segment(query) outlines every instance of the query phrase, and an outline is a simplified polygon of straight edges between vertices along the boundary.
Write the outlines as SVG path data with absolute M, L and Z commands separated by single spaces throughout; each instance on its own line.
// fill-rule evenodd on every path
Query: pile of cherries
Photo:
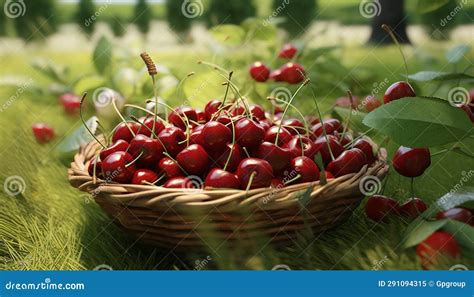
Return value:
M 270 114 L 265 112 L 261 106 L 244 103 L 242 107 L 234 103 L 224 104 L 217 100 L 210 100 L 202 111 L 184 105 L 172 110 L 165 121 L 152 115 L 127 122 L 121 122 L 114 129 L 110 144 L 104 146 L 99 155 L 90 162 L 89 173 L 100 178 L 120 183 L 152 184 L 170 188 L 193 188 L 197 187 L 212 188 L 250 189 L 268 187 L 283 187 L 290 184 L 318 181 L 322 169 L 314 161 L 317 154 L 321 155 L 321 166 L 326 168 L 324 174 L 328 179 L 359 171 L 363 166 L 372 164 L 376 159 L 373 146 L 366 138 L 354 139 L 338 119 L 308 119 L 284 118 L 284 112 L 278 107 Z M 202 180 L 202 185 L 196 184 L 196 180 Z
M 290 62 L 286 63 L 279 68 L 273 71 L 263 63 L 258 61 L 251 65 L 249 72 L 251 76 L 255 81 L 260 82 L 265 82 L 270 79 L 279 82 L 286 82 L 290 84 L 299 84 L 305 80 L 305 71 L 304 67 L 299 64 L 294 62 Z M 298 51 L 296 47 L 290 44 L 286 44 L 281 50 L 278 56 L 279 58 L 284 59 L 290 60 L 294 58 Z

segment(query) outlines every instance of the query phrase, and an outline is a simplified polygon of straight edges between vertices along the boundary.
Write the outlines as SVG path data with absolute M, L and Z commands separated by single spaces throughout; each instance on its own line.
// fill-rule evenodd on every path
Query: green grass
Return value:
M 115 226 L 88 196 L 71 187 L 67 180 L 66 168 L 53 152 L 55 145 L 70 131 L 80 125 L 78 119 L 65 116 L 57 103 L 57 99 L 51 96 L 40 98 L 24 92 L 8 108 L 0 113 L 0 186 L 10 176 L 18 175 L 24 179 L 26 187 L 22 195 L 11 197 L 0 190 L 0 269 L 92 269 L 98 265 L 104 264 L 116 269 L 194 269 L 196 261 L 201 260 L 208 256 L 212 259 L 206 269 L 269 269 L 277 264 L 285 264 L 295 269 L 420 269 L 413 249 L 404 250 L 399 247 L 407 222 L 397 221 L 387 224 L 376 224 L 366 219 L 361 206 L 347 222 L 333 230 L 315 237 L 301 237 L 295 245 L 284 249 L 276 249 L 268 245 L 262 250 L 241 249 L 199 253 L 194 251 L 184 254 L 170 253 L 137 243 Z M 459 155 L 450 153 L 433 159 L 433 164 L 426 174 L 416 181 L 416 194 L 430 203 L 448 191 L 460 180 L 462 172 L 473 169 L 474 162 Z M 369 73 L 378 80 L 388 78 L 391 82 L 399 78 L 399 73 L 403 71 L 395 48 L 352 48 L 344 50 L 343 59 L 344 63 L 353 67 L 352 75 L 358 79 L 361 72 Z M 30 76 L 43 82 L 38 73 L 28 66 L 28 59 L 18 54 L 10 54 L 1 57 L 0 76 L 14 73 Z M 71 63 L 73 73 L 80 73 L 90 70 L 89 53 L 71 53 L 67 55 L 38 50 L 35 55 L 49 58 L 58 63 Z M 171 53 L 153 54 L 155 59 L 168 65 L 184 65 L 180 70 L 181 76 L 197 68 L 196 64 L 190 62 L 207 56 Z M 45 120 L 56 128 L 57 138 L 51 144 L 39 145 L 34 141 L 30 129 L 31 123 Z M 401 201 L 408 197 L 409 179 L 391 174 L 385 192 Z M 327 89 L 318 90 L 322 106 L 328 111 L 334 99 L 343 94 Z M 464 254 L 461 259 L 443 262 L 438 268 L 446 268 L 459 263 L 473 268 L 474 261 L 471 255 Z M 4 104 L 17 90 L 3 87 L 0 91 L 0 107 Z M 427 66 L 421 59 L 413 58 L 409 61 L 413 72 Z M 426 49 L 438 58 L 441 54 L 438 46 Z M 388 143 L 388 148 L 391 153 L 397 144 Z M 367 51 L 372 51 L 368 59 L 361 59 L 367 55 Z M 302 102 L 300 106 L 309 106 L 307 102 Z M 439 65 L 431 64 L 435 70 Z M 472 51 L 469 57 L 472 62 Z

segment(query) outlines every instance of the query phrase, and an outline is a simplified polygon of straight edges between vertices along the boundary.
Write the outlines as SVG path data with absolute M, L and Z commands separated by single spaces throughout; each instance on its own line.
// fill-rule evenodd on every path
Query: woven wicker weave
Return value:
M 90 161 L 101 148 L 96 142 L 90 142 L 77 153 L 68 172 L 70 183 L 75 187 L 92 195 L 95 200 L 110 217 L 119 225 L 142 241 L 169 249 L 183 250 L 190 248 L 202 248 L 211 241 L 215 245 L 254 245 L 256 241 L 267 243 L 271 242 L 284 245 L 291 244 L 300 231 L 307 230 L 309 225 L 314 233 L 319 233 L 336 226 L 348 218 L 363 198 L 359 188 L 360 180 L 366 176 L 374 176 L 381 180 L 387 172 L 386 152 L 383 148 L 379 150 L 378 159 L 370 168 L 366 166 L 356 173 L 329 180 L 327 184 L 321 186 L 319 182 L 297 184 L 279 189 L 261 188 L 248 191 L 231 189 L 227 190 L 172 189 L 155 186 L 108 183 L 99 179 L 95 183 L 87 170 Z

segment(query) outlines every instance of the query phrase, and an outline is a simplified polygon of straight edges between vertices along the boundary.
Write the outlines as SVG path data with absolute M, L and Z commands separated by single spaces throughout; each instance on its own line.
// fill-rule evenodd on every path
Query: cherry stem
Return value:
M 123 123 L 125 123 L 126 126 L 133 137 L 135 137 L 135 134 L 128 124 L 124 117 L 123 116 L 120 112 L 116 104 L 115 98 L 113 98 L 112 103 L 114 109 L 118 115 L 121 119 Z
M 211 67 L 214 69 L 219 70 L 227 74 L 231 72 L 222 67 L 216 64 L 210 62 L 204 61 L 198 61 L 198 64 L 200 64 Z
M 382 29 L 386 31 L 390 36 L 396 45 L 401 54 L 401 55 L 403 59 L 406 75 L 406 81 L 408 84 L 408 74 L 409 76 L 407 62 L 400 44 L 391 27 L 385 24 L 382 24 Z
M 165 152 L 163 154 L 177 164 L 179 168 L 183 171 L 183 173 L 187 176 L 189 175 L 186 171 L 178 162 L 178 161 L 173 158 L 169 153 Z
M 235 144 L 235 128 L 233 119 L 227 111 L 224 112 L 229 116 L 231 122 L 232 130 L 232 142 L 229 153 L 229 156 L 228 156 L 225 164 L 223 170 L 226 171 L 227 167 L 230 162 L 232 154 L 233 149 Z
M 350 99 L 350 111 L 346 121 L 346 125 L 344 125 L 344 128 L 342 133 L 339 139 L 339 141 L 341 141 L 346 133 L 348 128 L 350 124 L 351 116 L 352 116 L 354 100 L 353 101 L 353 96 L 350 90 L 348 90 L 347 93 Z
M 107 137 L 107 133 L 106 130 L 99 121 L 100 120 L 96 120 L 96 122 L 98 126 L 98 130 L 100 130 L 100 133 L 106 136 L 105 140 L 106 142 L 107 147 L 109 144 L 109 137 Z
M 225 106 L 225 104 L 227 97 L 230 86 L 230 83 L 228 83 L 227 82 L 225 94 L 222 102 L 222 106 Z M 231 81 L 233 73 L 233 72 L 232 70 L 229 74 L 228 79 L 229 82 Z
M 180 112 L 176 112 L 176 113 L 180 118 L 184 123 L 185 121 L 186 127 L 186 132 L 188 143 L 189 146 L 190 131 L 190 129 L 189 127 L 190 121 L 186 114 L 184 112 L 182 117 L 179 113 Z M 164 102 L 161 104 L 173 112 L 174 110 L 173 108 Z M 156 103 L 155 106 L 156 108 Z
M 324 137 L 325 137 L 326 143 L 328 147 L 328 149 L 330 153 L 331 159 L 334 160 L 335 158 L 330 145 L 327 134 L 326 129 L 324 125 L 324 121 L 323 121 L 319 106 L 317 102 L 314 90 L 310 84 L 310 88 L 312 93 L 312 97 L 315 104 L 319 119 L 321 123 L 322 128 Z
M 144 150 L 142 148 L 142 150 L 138 156 L 130 162 L 125 165 L 126 168 L 133 164 L 134 163 L 144 154 Z
M 158 107 L 158 100 L 157 96 L 156 83 L 155 76 L 153 75 L 151 75 L 153 88 L 154 92 L 154 100 L 155 98 L 154 111 L 153 124 L 152 131 L 152 135 L 155 135 L 155 128 L 157 119 Z
M 247 150 L 246 147 L 242 147 L 244 151 L 247 156 L 247 158 L 250 158 L 250 155 Z
M 285 180 L 282 182 L 286 185 L 291 183 L 299 179 L 300 177 L 301 179 L 301 175 L 299 174 L 297 175 L 293 178 L 289 180 Z
M 302 119 L 303 120 L 306 132 L 307 136 L 308 134 L 308 137 L 310 132 L 308 123 L 305 117 L 299 110 L 296 106 L 284 100 L 274 97 L 269 97 L 266 99 L 278 101 L 288 105 L 294 109 Z
M 136 105 L 130 104 L 125 104 L 124 107 L 129 107 L 141 110 L 151 115 L 153 115 L 153 112 L 148 110 L 147 109 Z M 157 118 L 166 123 L 167 123 L 167 121 L 161 117 L 159 116 L 157 116 Z
M 182 97 L 186 97 L 184 95 L 184 91 L 182 91 L 182 86 L 187 79 L 195 74 L 195 72 L 191 72 L 187 74 L 179 83 L 177 87 L 177 91 L 175 92 L 179 95 L 178 96 L 182 95 Z M 180 93 L 181 91 L 181 95 Z
M 134 121 L 138 123 L 143 127 L 152 133 L 160 143 L 165 151 L 166 153 L 167 151 L 166 146 L 164 144 L 161 140 L 155 133 L 155 132 L 143 123 L 139 121 L 136 117 L 132 115 L 131 118 Z M 128 148 L 127 149 L 128 151 Z
M 287 112 L 289 108 L 296 96 L 301 90 L 302 88 L 308 84 L 310 80 L 308 79 L 306 79 L 299 87 L 292 96 L 289 101 L 287 105 L 286 105 L 281 118 L 280 121 L 278 128 L 277 135 L 276 135 L 274 144 L 277 145 L 283 122 Z
M 255 176 L 258 173 L 255 171 L 253 171 L 250 176 L 249 181 L 246 187 L 246 191 L 248 192 Z
M 83 103 L 87 95 L 87 92 L 85 92 L 82 97 L 81 99 L 79 111 L 81 120 L 83 124 L 92 137 L 103 147 L 101 148 L 106 148 L 106 146 L 104 146 L 92 132 L 86 123 L 83 117 L 82 109 Z
M 360 139 L 364 137 L 370 132 L 375 129 L 373 128 L 371 128 L 369 129 L 363 133 L 355 138 L 349 143 L 344 146 L 344 148 L 350 147 L 353 143 Z

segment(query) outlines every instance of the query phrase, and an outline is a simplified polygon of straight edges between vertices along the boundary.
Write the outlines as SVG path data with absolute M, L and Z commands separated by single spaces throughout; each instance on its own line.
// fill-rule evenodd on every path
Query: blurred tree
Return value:
M 152 19 L 153 15 L 151 9 L 146 2 L 146 0 L 138 0 L 138 1 L 135 7 L 135 10 L 133 22 L 137 25 L 139 31 L 145 35 L 149 32 L 150 28 L 150 23 Z
M 446 4 L 432 11 L 430 11 L 421 15 L 421 21 L 427 31 L 433 39 L 441 40 L 448 39 L 451 29 L 456 25 L 457 21 L 457 17 L 450 17 L 451 12 L 455 12 L 459 1 L 455 0 L 449 0 Z
M 211 0 L 207 12 L 207 21 L 209 25 L 213 26 L 223 24 L 239 24 L 247 18 L 252 17 L 256 15 L 256 9 L 253 2 L 251 0 L 243 1 L 221 0 Z
M 126 31 L 127 21 L 123 19 L 124 18 L 117 16 L 115 16 L 108 20 L 108 22 L 110 27 L 115 37 L 120 37 L 124 36 Z
M 0 36 L 5 36 L 6 34 L 6 14 L 4 12 L 0 12 Z M 5 0 L 0 0 L 0 7 L 5 7 Z
M 282 17 L 286 19 L 279 25 L 284 29 L 293 37 L 303 34 L 312 22 L 314 17 L 316 16 L 318 6 L 316 0 L 301 0 L 293 2 L 288 0 L 273 0 L 273 14 L 277 14 L 277 17 Z
M 76 21 L 78 25 L 82 30 L 82 31 L 88 35 L 91 35 L 93 32 L 95 27 L 96 19 L 97 18 L 95 14 L 96 10 L 92 0 L 80 0 L 78 4 L 78 10 L 76 14 Z
M 380 0 L 370 3 L 374 9 L 367 13 L 373 18 L 372 23 L 372 32 L 369 41 L 370 43 L 383 44 L 389 44 L 393 42 L 387 32 L 380 27 L 384 24 L 388 25 L 392 28 L 400 43 L 410 43 L 406 30 L 407 20 L 404 9 L 404 0 Z
M 185 15 L 182 10 L 186 8 L 185 6 L 186 4 L 185 2 L 190 0 L 167 0 L 166 3 L 166 15 L 168 23 L 171 29 L 179 35 L 182 35 L 183 38 L 179 38 L 182 40 L 187 40 L 188 33 L 191 27 L 193 18 Z M 199 11 L 195 11 L 198 13 L 199 15 Z
M 4 12 L 10 11 L 8 15 L 14 21 L 14 25 L 17 35 L 27 41 L 36 40 L 41 39 L 53 33 L 57 30 L 57 17 L 55 14 L 55 0 L 36 0 L 34 1 L 29 1 L 27 5 L 23 2 L 13 2 L 15 1 L 6 2 L 4 8 Z

